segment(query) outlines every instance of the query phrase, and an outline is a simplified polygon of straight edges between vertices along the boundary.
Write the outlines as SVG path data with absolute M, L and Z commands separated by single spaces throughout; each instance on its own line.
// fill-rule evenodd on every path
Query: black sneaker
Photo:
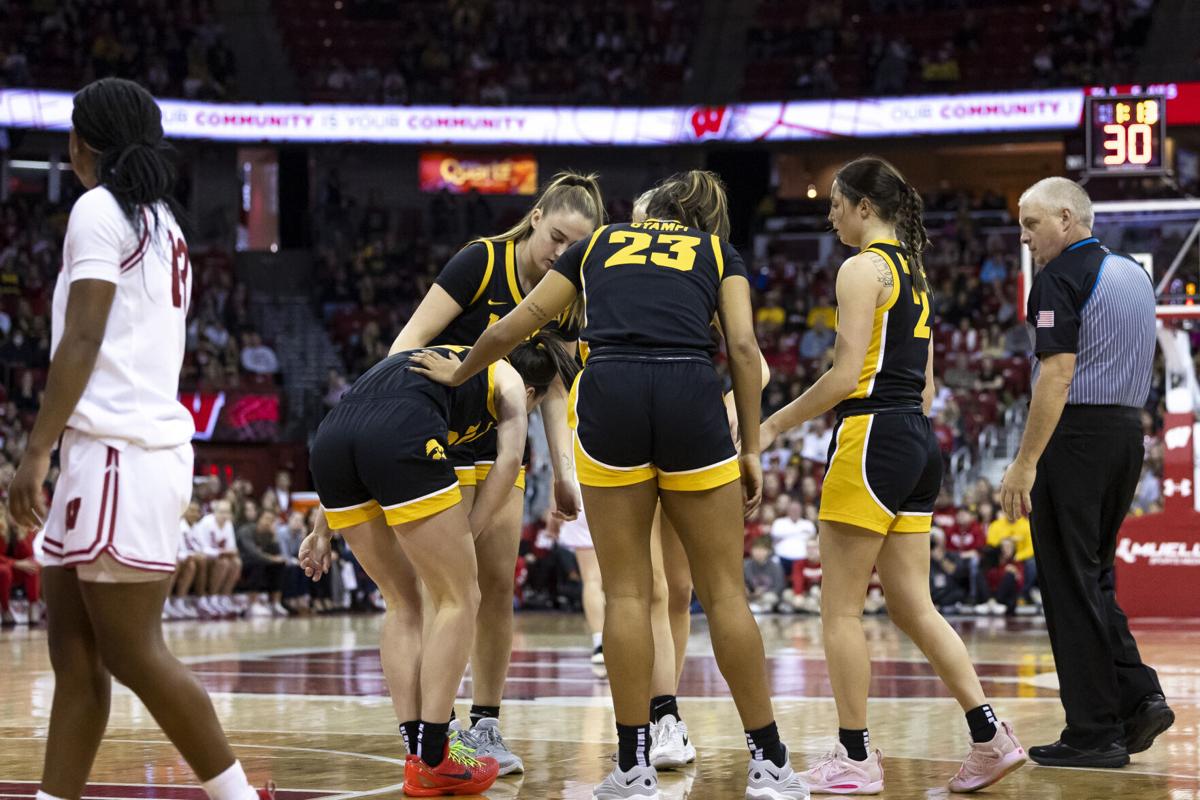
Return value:
M 1156 738 L 1170 728 L 1175 720 L 1175 714 L 1167 704 L 1163 695 L 1159 693 L 1152 693 L 1143 698 L 1133 716 L 1124 723 L 1125 737 L 1127 749 L 1130 754 L 1140 753 L 1149 749 Z
M 1129 753 L 1123 743 L 1116 742 L 1104 747 L 1092 749 L 1078 749 L 1060 741 L 1050 745 L 1036 746 L 1028 748 L 1029 757 L 1036 763 L 1043 766 L 1105 768 L 1122 768 L 1130 762 Z

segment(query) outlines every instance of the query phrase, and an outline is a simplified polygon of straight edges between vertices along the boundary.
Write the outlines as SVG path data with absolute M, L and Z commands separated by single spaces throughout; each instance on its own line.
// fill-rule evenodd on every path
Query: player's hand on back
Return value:
M 435 382 L 448 386 L 456 386 L 454 379 L 458 367 L 461 363 L 460 359 L 454 354 L 447 354 L 434 350 L 423 350 L 410 356 L 411 370 L 426 377 Z

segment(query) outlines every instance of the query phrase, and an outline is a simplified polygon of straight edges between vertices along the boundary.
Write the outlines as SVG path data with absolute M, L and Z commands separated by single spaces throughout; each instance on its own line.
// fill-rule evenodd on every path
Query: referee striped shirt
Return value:
M 1093 237 L 1075 243 L 1046 265 L 1033 280 L 1026 313 L 1034 344 L 1034 383 L 1040 378 L 1040 360 L 1055 353 L 1076 353 L 1076 366 L 1067 404 L 1143 407 L 1149 394 L 1156 337 L 1155 296 L 1151 280 L 1141 265 L 1126 255 L 1114 253 Z

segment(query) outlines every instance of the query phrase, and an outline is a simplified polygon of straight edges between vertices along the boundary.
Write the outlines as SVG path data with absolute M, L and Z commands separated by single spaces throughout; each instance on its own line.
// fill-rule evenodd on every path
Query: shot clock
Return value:
M 1120 174 L 1160 175 L 1165 172 L 1166 100 L 1160 95 L 1121 95 L 1117 96 L 1087 96 L 1085 106 L 1085 128 L 1087 163 L 1086 172 L 1092 176 Z

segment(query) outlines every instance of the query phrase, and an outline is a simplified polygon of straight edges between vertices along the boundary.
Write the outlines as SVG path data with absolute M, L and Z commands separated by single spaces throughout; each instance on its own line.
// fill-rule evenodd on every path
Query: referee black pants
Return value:
M 1125 615 L 1116 601 L 1113 574 L 1117 535 L 1134 496 L 1144 457 L 1139 410 L 1125 407 L 1068 405 L 1039 463 L 1032 495 L 1031 525 L 1040 587 L 1067 721 L 1061 739 L 1065 744 L 1084 749 L 1103 747 L 1123 737 L 1122 721 L 1130 717 L 1145 694 L 1162 691 L 1154 670 L 1142 662 Z

